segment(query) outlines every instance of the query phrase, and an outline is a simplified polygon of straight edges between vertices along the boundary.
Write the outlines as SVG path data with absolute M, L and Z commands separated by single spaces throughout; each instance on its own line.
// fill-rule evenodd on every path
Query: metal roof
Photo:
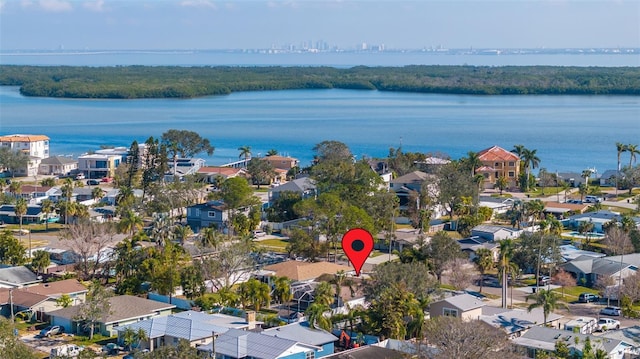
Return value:
M 293 340 L 297 342 L 309 344 L 317 346 L 321 346 L 338 340 L 338 338 L 332 334 L 326 331 L 318 329 L 313 329 L 303 323 L 298 322 L 265 330 L 262 333 L 266 335 Z

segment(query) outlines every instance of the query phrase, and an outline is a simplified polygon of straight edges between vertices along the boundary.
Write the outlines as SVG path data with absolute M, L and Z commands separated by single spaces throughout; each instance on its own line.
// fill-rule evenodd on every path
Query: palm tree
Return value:
M 537 150 L 530 150 L 525 148 L 521 156 L 521 160 L 523 161 L 526 175 L 526 189 L 524 190 L 529 190 L 530 184 L 530 170 L 537 168 L 540 162 L 539 158 L 536 154 Z
M 548 315 L 559 307 L 569 308 L 565 303 L 559 301 L 560 296 L 551 290 L 540 289 L 537 293 L 531 295 L 526 298 L 527 302 L 530 298 L 536 301 L 529 305 L 527 309 L 530 313 L 534 309 L 540 307 L 542 308 L 543 312 L 544 321 L 543 325 L 546 326 Z
M 326 305 L 314 302 L 306 309 L 305 314 L 307 318 L 309 325 L 313 328 L 318 328 L 323 329 L 328 331 L 331 330 L 332 323 L 330 318 L 324 315 L 325 312 L 329 311 L 330 308 Z
M 92 189 L 92 194 L 91 192 L 92 199 L 98 201 L 104 197 L 104 192 L 100 187 L 96 187 Z
M 70 217 L 71 201 L 73 192 L 74 184 L 73 180 L 70 178 L 66 178 L 64 182 L 64 184 L 61 188 L 62 194 L 65 199 L 66 203 L 65 208 L 64 206 L 65 214 L 65 225 L 69 224 L 68 223 L 68 218 Z
M 54 208 L 54 204 L 52 200 L 48 199 L 44 199 L 41 203 L 41 212 L 44 213 L 45 217 L 45 228 L 48 232 L 49 214 L 53 212 Z
M 465 159 L 466 165 L 470 168 L 471 172 L 471 176 L 473 177 L 477 168 L 482 166 L 482 162 L 477 152 L 469 151 L 467 154 L 467 158 Z
M 291 301 L 293 297 L 293 293 L 291 291 L 291 282 L 289 278 L 285 277 L 276 277 L 274 282 L 273 295 L 274 299 L 280 304 L 285 303 Z
M 213 227 L 205 227 L 207 228 L 202 228 L 199 234 L 200 243 L 204 248 L 209 246 L 215 249 L 219 246 L 223 239 L 216 231 Z
M 242 146 L 238 148 L 238 151 L 240 151 L 239 158 L 245 157 L 244 158 L 246 162 L 250 157 L 251 159 L 251 147 L 249 146 Z
M 618 195 L 618 183 L 620 175 L 621 165 L 621 155 L 622 153 L 627 151 L 627 146 L 619 142 L 616 143 L 617 155 L 617 165 L 616 186 L 616 199 Z
M 132 236 L 137 231 L 143 229 L 143 221 L 136 213 L 131 210 L 127 210 L 121 217 L 117 225 L 117 228 L 120 233 L 128 233 Z
M 511 263 L 511 259 L 513 255 L 514 245 L 513 241 L 510 239 L 506 239 L 500 242 L 500 256 L 499 267 L 501 271 L 502 287 L 502 307 L 507 309 L 507 291 L 508 283 L 507 270 Z
M 499 176 L 496 180 L 496 182 L 495 187 L 499 189 L 500 191 L 500 195 L 504 194 L 503 193 L 503 190 L 507 188 L 508 184 L 508 179 L 504 176 Z
M 476 251 L 476 256 L 474 260 L 475 263 L 481 276 L 480 281 L 480 288 L 479 290 L 482 294 L 484 276 L 487 271 L 494 267 L 495 264 L 493 258 L 493 254 L 490 249 L 485 248 L 481 248 Z
M 314 293 L 314 298 L 313 302 L 324 305 L 328 307 L 334 302 L 335 297 L 332 286 L 328 282 L 324 282 L 319 283 L 317 287 L 315 288 Z
M 345 270 L 339 270 L 334 276 L 334 277 L 330 282 L 335 285 L 335 292 L 337 297 L 340 304 L 340 306 L 343 302 L 341 294 L 342 287 L 346 287 L 350 290 L 352 297 L 355 293 L 354 282 L 349 278 L 347 278 Z
M 15 216 L 19 218 L 19 226 L 20 234 L 22 234 L 23 217 L 27 212 L 27 203 L 25 199 L 21 197 L 19 198 L 18 198 L 14 207 Z
M 640 150 L 636 144 L 630 144 L 626 146 L 626 151 L 630 153 L 630 158 L 629 167 L 631 168 L 633 163 L 635 163 L 637 154 L 640 154 Z
M 584 192 L 587 193 L 589 189 L 589 179 L 593 172 L 591 169 L 587 169 L 583 170 L 581 175 L 585 180 L 584 184 L 585 186 Z M 581 198 L 582 200 L 582 197 Z
M 266 152 L 266 156 L 274 156 L 278 154 L 278 151 L 275 149 L 271 149 Z
M 181 245 L 184 245 L 185 240 L 193 233 L 190 226 L 177 225 L 174 230 L 174 234 L 177 239 L 179 240 Z

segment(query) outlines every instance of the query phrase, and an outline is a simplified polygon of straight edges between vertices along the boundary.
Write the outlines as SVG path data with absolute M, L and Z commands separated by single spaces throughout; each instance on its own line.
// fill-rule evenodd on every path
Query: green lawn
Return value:
M 272 251 L 278 253 L 287 253 L 286 249 L 287 243 L 288 245 L 288 240 L 284 239 L 267 239 L 259 241 L 256 242 L 257 246 L 261 247 L 269 251 Z
M 572 300 L 577 300 L 580 294 L 583 293 L 590 293 L 594 294 L 599 295 L 598 291 L 594 289 L 580 286 L 577 286 L 573 287 L 565 287 L 564 290 L 565 299 Z M 558 294 L 562 294 L 562 288 L 556 288 L 558 289 L 554 289 L 552 290 L 558 293 Z

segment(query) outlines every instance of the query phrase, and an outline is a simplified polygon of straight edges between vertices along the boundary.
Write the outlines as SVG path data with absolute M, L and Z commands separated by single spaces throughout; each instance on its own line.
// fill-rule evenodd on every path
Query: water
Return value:
M 348 90 L 302 90 L 236 93 L 230 95 L 192 99 L 101 100 L 34 98 L 20 96 L 17 87 L 0 87 L 0 134 L 21 133 L 45 134 L 51 138 L 51 153 L 75 156 L 103 145 L 128 146 L 134 139 L 141 143 L 150 136 L 158 137 L 170 128 L 191 130 L 210 140 L 217 149 L 212 157 L 204 157 L 211 166 L 237 160 L 240 146 L 250 146 L 254 155 L 263 155 L 270 149 L 299 158 L 303 165 L 308 165 L 313 157 L 312 146 L 324 140 L 337 140 L 346 143 L 357 157 L 386 157 L 390 147 L 402 146 L 405 151 L 445 153 L 455 159 L 474 151 L 497 145 L 509 150 L 517 143 L 535 149 L 543 167 L 550 171 L 580 171 L 593 167 L 600 173 L 617 167 L 616 142 L 640 144 L 640 97 L 610 96 L 481 96 L 422 94 Z M 622 155 L 622 162 L 628 164 L 628 156 Z

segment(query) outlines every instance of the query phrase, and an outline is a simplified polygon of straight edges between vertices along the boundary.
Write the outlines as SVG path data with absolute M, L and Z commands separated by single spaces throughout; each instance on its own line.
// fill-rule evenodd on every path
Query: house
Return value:
M 298 322 L 268 329 L 267 329 L 262 332 L 263 335 L 291 340 L 300 343 L 308 344 L 321 349 L 315 350 L 315 357 L 318 358 L 326 356 L 334 353 L 334 343 L 339 340 L 337 337 L 325 330 L 310 328 L 307 322 L 302 323 Z
M 21 185 L 20 192 L 19 196 L 25 199 L 27 203 L 36 205 L 41 203 L 44 199 L 49 199 L 56 194 L 56 188 L 54 187 L 33 185 Z
M 559 219 L 562 219 L 575 214 L 581 214 L 585 212 L 590 206 L 589 204 L 567 203 L 553 202 L 545 202 L 544 214 L 550 214 Z
M 0 268 L 0 288 L 20 288 L 30 286 L 42 282 L 41 277 L 37 275 L 25 266 L 18 266 L 12 267 Z
M 262 269 L 272 272 L 275 276 L 282 277 L 286 277 L 290 279 L 294 282 L 303 281 L 310 281 L 319 277 L 324 274 L 329 274 L 334 275 L 340 271 L 349 272 L 354 270 L 350 267 L 328 262 L 306 262 L 291 260 L 266 266 Z
M 476 254 L 479 249 L 485 249 L 489 250 L 492 254 L 493 261 L 497 263 L 499 256 L 499 244 L 495 242 L 476 236 L 472 236 L 472 237 L 461 239 L 457 241 L 460 246 L 462 252 L 468 255 L 469 260 L 472 261 L 478 256 Z
M 497 307 L 486 306 L 482 308 L 482 313 L 479 319 L 494 327 L 501 328 L 512 339 L 520 336 L 530 328 L 536 326 L 544 326 L 544 314 L 542 308 L 535 308 L 530 311 L 523 309 L 508 309 Z M 547 317 L 547 325 L 555 327 L 564 316 L 553 313 L 549 313 Z
M 399 205 L 401 209 L 407 209 L 410 195 L 411 192 L 422 192 L 422 185 L 431 175 L 421 171 L 413 171 L 390 181 L 390 190 L 396 193 L 399 199 Z
M 443 166 L 452 162 L 448 159 L 437 157 L 432 156 L 424 158 L 426 160 L 419 162 L 414 163 L 420 170 L 430 174 L 434 174 Z
M 274 155 L 269 156 L 265 156 L 263 159 L 270 163 L 274 169 L 279 169 L 287 171 L 291 169 L 299 166 L 299 160 L 295 158 L 286 156 Z
M 97 324 L 96 331 L 106 336 L 112 336 L 117 334 L 117 328 L 129 324 L 159 316 L 169 315 L 175 305 L 163 303 L 129 295 L 122 295 L 109 298 L 110 306 L 110 313 L 104 315 L 104 319 Z M 83 325 L 76 318 L 80 311 L 80 305 L 76 305 L 50 312 L 51 324 L 63 326 L 68 333 L 82 333 L 84 330 Z
M 430 304 L 429 311 L 431 317 L 445 316 L 461 318 L 463 320 L 475 320 L 480 318 L 482 314 L 483 308 L 485 305 L 482 300 L 474 296 L 465 293 L 465 294 L 456 295 Z
M 484 188 L 489 189 L 494 188 L 499 178 L 503 177 L 507 179 L 507 188 L 513 188 L 517 186 L 518 178 L 520 174 L 520 159 L 517 155 L 498 146 L 493 146 L 482 150 L 477 153 L 479 159 L 482 164 L 480 167 L 475 169 L 475 173 L 484 175 Z
M 573 188 L 577 188 L 581 186 L 584 182 L 584 178 L 581 173 L 569 172 L 558 172 L 557 174 L 558 180 L 568 184 Z
M 215 184 L 221 182 L 217 179 L 225 180 L 229 178 L 238 177 L 246 177 L 246 169 L 242 168 L 223 167 L 215 166 L 204 166 L 198 169 L 197 174 L 204 177 L 205 182 L 209 184 Z
M 478 207 L 486 207 L 492 209 L 492 215 L 499 214 L 503 214 L 513 207 L 513 203 L 514 203 L 513 199 L 509 198 L 506 199 L 502 198 L 490 197 L 486 196 L 482 196 L 479 198 Z
M 593 228 L 592 232 L 601 234 L 604 233 L 604 228 L 606 224 L 614 220 L 619 223 L 622 221 L 622 217 L 619 213 L 606 210 L 601 210 L 593 212 L 588 212 L 571 216 L 562 222 L 564 226 L 572 229 L 577 230 L 582 222 L 589 222 L 593 224 Z M 631 219 L 634 221 L 636 228 L 640 228 L 640 217 L 632 217 Z
M 78 168 L 78 161 L 68 157 L 60 156 L 53 156 L 41 160 L 39 165 L 38 172 L 41 175 L 65 175 L 77 170 Z
M 509 227 L 498 226 L 494 225 L 479 225 L 472 228 L 471 232 L 471 236 L 475 236 L 492 241 L 498 241 L 506 239 L 511 239 L 519 237 L 524 231 L 522 230 Z
M 536 358 L 544 354 L 554 353 L 557 342 L 564 342 L 567 346 L 572 354 L 577 354 L 581 356 L 587 337 L 591 343 L 593 353 L 599 349 L 605 352 L 606 358 L 615 359 L 623 359 L 630 345 L 624 341 L 613 339 L 608 339 L 586 334 L 574 333 L 562 330 L 536 326 L 531 328 L 521 336 L 512 340 L 512 343 L 520 349 L 518 351 L 530 358 Z
M 640 326 L 638 325 L 633 326 L 616 330 L 608 330 L 603 333 L 601 337 L 613 339 L 622 341 L 630 345 L 630 347 L 627 347 L 627 353 L 629 353 L 631 357 L 635 357 L 636 358 L 640 357 Z
M 388 163 L 385 161 L 371 159 L 366 161 L 372 170 L 381 178 L 383 183 L 380 186 L 380 190 L 388 191 L 390 187 L 390 183 L 393 178 L 393 173 L 390 169 Z
M 113 189 L 108 191 L 101 200 L 101 202 L 103 202 L 111 206 L 115 206 L 116 202 L 116 200 L 120 192 L 120 188 L 115 188 Z M 134 197 L 139 198 L 143 197 L 143 190 L 139 189 L 133 189 L 133 193 Z
M 117 154 L 86 154 L 78 157 L 78 170 L 86 176 L 86 178 L 93 179 L 99 179 L 105 177 L 114 177 L 115 170 L 120 164 L 122 160 L 122 156 Z
M 403 359 L 408 358 L 406 354 L 402 352 L 387 348 L 374 345 L 366 345 L 368 346 L 359 347 L 350 349 L 333 354 L 324 358 L 341 359 Z
M 618 171 L 614 170 L 605 170 L 601 175 L 599 180 L 600 184 L 600 186 L 616 186 L 617 182 Z
M 321 348 L 311 345 L 284 338 L 270 336 L 259 333 L 234 329 L 230 329 L 215 339 L 215 348 L 216 358 L 229 359 L 241 359 L 245 358 L 258 359 L 303 359 L 320 357 L 315 353 L 322 352 Z M 199 346 L 198 350 L 205 353 L 213 353 L 213 344 L 206 344 L 208 345 Z
M 640 253 L 636 253 L 622 256 L 604 257 L 595 257 L 588 255 L 583 255 L 561 265 L 564 270 L 572 274 L 580 285 L 592 286 L 596 285 L 601 278 L 611 277 L 615 279 L 622 277 L 623 279 L 637 272 L 640 265 Z
M 93 199 L 93 188 L 89 187 L 74 187 L 72 191 L 72 195 L 73 201 L 78 202 L 83 202 L 88 201 Z
M 561 245 L 559 246 L 561 258 L 565 261 L 570 261 L 575 259 L 581 256 L 590 256 L 595 258 L 604 257 L 607 255 L 599 252 L 588 251 L 579 249 L 573 245 L 568 244 L 566 245 Z
M 317 191 L 315 181 L 308 177 L 302 177 L 275 187 L 269 189 L 268 194 L 268 199 L 270 204 L 277 199 L 281 193 L 286 192 L 291 192 L 299 194 L 302 196 L 302 199 L 311 198 L 315 198 L 317 195 Z
M 64 294 L 68 295 L 72 301 L 72 305 L 76 305 L 82 303 L 86 299 L 87 288 L 75 279 L 65 280 L 47 283 L 42 283 L 35 285 L 11 290 L 9 289 L 0 289 L 0 304 L 2 305 L 1 314 L 8 317 L 11 311 L 10 305 L 13 304 L 13 313 L 26 312 L 30 312 L 35 315 L 40 320 L 44 319 L 44 314 L 50 312 L 59 308 L 56 303 L 57 299 Z
M 220 199 L 215 201 L 209 201 L 205 203 L 192 205 L 187 207 L 187 223 L 191 228 L 194 233 L 198 233 L 201 228 L 214 227 L 220 229 L 225 228 L 228 217 L 227 207 Z
M 26 213 L 22 217 L 22 224 L 37 223 L 42 223 L 46 215 L 42 211 L 42 207 L 38 205 L 28 205 Z M 15 215 L 15 205 L 0 205 L 0 223 L 5 223 L 20 224 L 20 217 Z
M 206 161 L 200 158 L 178 158 L 173 161 L 169 160 L 169 171 L 165 174 L 164 179 L 167 182 L 173 182 L 177 180 L 181 180 L 185 176 L 191 175 L 195 175 L 198 171 L 201 168 L 205 165 Z
M 9 148 L 14 151 L 21 151 L 30 156 L 42 159 L 49 157 L 49 137 L 42 135 L 34 135 L 14 134 L 10 135 L 0 136 L 0 146 L 3 147 Z
M 159 316 L 122 326 L 117 328 L 118 334 L 118 342 L 123 343 L 123 335 L 127 329 L 131 329 L 135 331 L 142 330 L 145 332 L 148 338 L 145 342 L 140 344 L 140 349 L 148 349 L 152 351 L 156 348 L 167 345 L 176 345 L 180 339 L 186 340 L 193 346 L 199 346 L 211 343 L 214 333 L 219 336 L 231 329 L 246 330 L 250 328 L 250 323 L 241 318 L 223 314 L 211 314 L 191 310 L 164 316 Z

